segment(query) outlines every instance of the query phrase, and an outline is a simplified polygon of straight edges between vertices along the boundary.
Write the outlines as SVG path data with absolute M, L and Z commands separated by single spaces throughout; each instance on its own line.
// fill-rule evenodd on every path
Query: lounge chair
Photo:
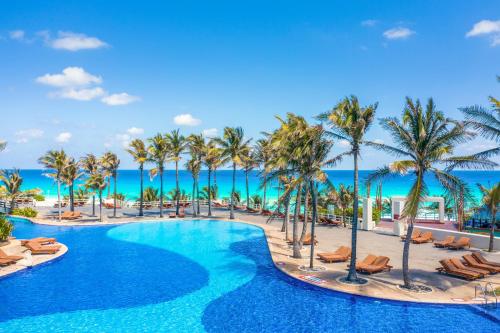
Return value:
M 424 232 L 418 237 L 411 240 L 414 244 L 420 244 L 424 243 L 431 242 L 433 241 L 433 237 L 432 232 Z
M 463 278 L 469 280 L 475 280 L 479 278 L 481 278 L 481 274 L 472 271 L 459 269 L 448 259 L 444 259 L 439 261 L 442 267 L 437 268 L 437 272 L 445 274 L 452 276 Z
M 485 270 L 487 270 L 491 273 L 496 273 L 500 272 L 500 266 L 496 267 L 491 265 L 485 264 L 480 263 L 476 258 L 471 255 L 464 255 L 463 258 L 467 264 L 468 266 Z
M 414 229 L 412 233 L 411 240 L 413 240 L 421 236 L 422 234 L 422 232 L 418 229 Z M 406 235 L 402 235 L 404 236 L 401 236 L 401 240 L 404 241 L 406 240 Z
M 303 241 L 303 245 L 311 245 L 311 240 L 312 242 L 311 236 L 310 234 L 306 234 L 306 236 L 305 236 Z M 317 239 L 316 238 L 315 236 L 314 243 L 316 246 L 318 243 Z
M 465 247 L 466 247 L 470 248 L 471 244 L 470 242 L 470 238 L 464 237 L 460 237 L 459 240 L 448 245 L 448 248 L 456 250 L 462 249 Z
M 23 246 L 28 242 L 30 241 L 35 242 L 37 242 L 43 245 L 52 244 L 57 242 L 56 238 L 38 237 L 35 238 L 27 240 L 22 240 L 20 241 Z
M 366 266 L 373 264 L 377 258 L 377 256 L 370 254 L 369 254 L 362 260 L 364 261 L 358 262 L 356 264 L 356 270 L 359 270 L 365 267 Z
M 447 236 L 446 238 L 440 241 L 435 241 L 434 243 L 434 247 L 440 248 L 444 248 L 446 247 L 455 241 L 455 237 L 453 236 Z
M 478 268 L 471 267 L 466 266 L 457 258 L 452 258 L 450 260 L 453 265 L 459 269 L 463 270 L 467 270 L 475 272 L 481 274 L 483 278 L 484 277 L 487 276 L 490 272 L 487 270 L 482 269 Z
M 350 258 L 351 254 L 351 248 L 344 246 L 340 246 L 335 252 L 319 253 L 318 252 L 318 257 L 322 260 L 326 262 L 344 262 L 348 260 Z
M 169 218 L 176 218 L 176 213 L 174 212 L 170 212 L 172 213 L 169 213 L 168 217 L 169 215 Z
M 81 212 L 77 211 L 73 212 L 69 211 L 65 211 L 61 216 L 61 219 L 70 220 L 72 220 L 77 219 L 82 217 Z
M 23 256 L 14 255 L 10 255 L 6 254 L 3 250 L 0 249 L 0 259 L 6 259 L 16 261 L 20 260 L 24 258 Z
M 385 271 L 390 271 L 392 268 L 392 266 L 388 265 L 390 258 L 383 256 L 378 256 L 372 264 L 364 265 L 358 269 L 356 269 L 360 272 L 371 274 L 377 273 Z
M 0 258 L 0 266 L 7 266 L 13 264 L 15 264 L 16 261 L 11 259 L 6 259 Z
M 257 213 L 260 212 L 256 209 L 249 207 L 247 207 L 247 212 L 252 213 Z
M 36 242 L 27 242 L 25 246 L 30 250 L 32 254 L 54 254 L 59 251 L 60 247 L 59 245 L 42 245 Z
M 482 264 L 484 264 L 496 267 L 500 267 L 500 263 L 488 261 L 487 259 L 483 257 L 481 253 L 477 252 L 473 252 L 472 255 L 478 261 Z
M 178 216 L 180 218 L 185 218 L 185 210 L 183 209 L 181 209 Z

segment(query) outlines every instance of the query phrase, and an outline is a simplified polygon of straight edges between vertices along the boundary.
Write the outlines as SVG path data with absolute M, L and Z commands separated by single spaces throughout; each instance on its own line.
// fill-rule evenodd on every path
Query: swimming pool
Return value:
M 250 225 L 217 221 L 194 221 L 135 223 L 117 226 L 81 227 L 60 227 L 36 225 L 20 219 L 15 219 L 15 237 L 55 236 L 69 247 L 69 252 L 58 260 L 0 279 L 0 332 L 148 332 L 418 332 L 490 332 L 498 330 L 500 324 L 468 306 L 450 306 L 384 301 L 329 291 L 293 279 L 280 272 L 273 265 L 262 229 Z

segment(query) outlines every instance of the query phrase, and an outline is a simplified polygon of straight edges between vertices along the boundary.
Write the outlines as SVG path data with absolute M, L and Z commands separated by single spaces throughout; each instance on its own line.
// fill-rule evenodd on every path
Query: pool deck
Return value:
M 26 259 L 22 259 L 14 264 L 8 266 L 4 266 L 0 267 L 0 278 L 5 276 L 10 275 L 16 272 L 26 269 L 51 261 L 64 255 L 68 250 L 66 245 L 59 243 L 55 243 L 61 246 L 60 250 L 55 254 L 41 255 L 32 255 L 32 260 L 31 265 L 27 265 Z M 16 239 L 12 239 L 7 245 L 4 245 L 0 248 L 8 255 L 14 255 L 25 256 L 25 252 L 29 250 L 21 245 L 21 241 Z
M 229 213 L 227 210 L 213 209 L 213 216 L 209 219 L 217 219 L 228 221 L 243 222 L 261 227 L 265 232 L 270 252 L 277 268 L 289 275 L 305 282 L 303 276 L 313 276 L 323 280 L 318 286 L 342 292 L 378 298 L 405 301 L 455 304 L 474 303 L 483 303 L 474 299 L 474 288 L 479 283 L 484 286 L 485 282 L 491 282 L 495 288 L 500 287 L 500 273 L 472 282 L 437 273 L 436 268 L 440 266 L 438 261 L 445 258 L 459 258 L 475 249 L 458 251 L 434 248 L 432 243 L 412 245 L 410 249 L 410 272 L 412 280 L 417 283 L 431 287 L 434 290 L 430 293 L 418 293 L 402 290 L 398 287 L 402 282 L 402 243 L 399 237 L 389 235 L 388 230 L 358 231 L 358 260 L 362 260 L 367 254 L 384 255 L 391 259 L 389 264 L 393 266 L 392 271 L 369 275 L 361 275 L 370 282 L 360 287 L 341 283 L 336 280 L 347 275 L 347 263 L 324 263 L 315 258 L 313 266 L 324 266 L 326 270 L 309 274 L 298 269 L 299 265 L 309 265 L 310 246 L 306 246 L 301 252 L 303 259 L 290 258 L 291 250 L 285 239 L 284 233 L 280 232 L 282 220 L 276 219 L 267 224 L 267 217 L 235 210 L 235 220 L 228 220 Z M 180 220 L 166 217 L 160 219 L 156 213 L 148 211 L 147 216 L 140 218 L 136 216 L 137 210 L 119 209 L 117 218 L 111 218 L 112 210 L 105 210 L 106 216 L 103 222 L 88 217 L 78 221 L 67 221 L 59 222 L 52 218 L 42 218 L 32 219 L 36 223 L 59 225 L 105 225 L 130 223 L 140 221 L 175 221 Z M 319 243 L 315 249 L 315 253 L 333 251 L 342 245 L 350 246 L 351 228 L 317 225 L 316 236 Z M 500 262 L 500 253 L 489 253 L 481 250 L 484 256 L 492 261 Z M 206 219 L 206 207 L 202 207 L 202 218 Z M 187 209 L 185 218 L 192 218 Z M 299 233 L 303 224 L 299 223 Z

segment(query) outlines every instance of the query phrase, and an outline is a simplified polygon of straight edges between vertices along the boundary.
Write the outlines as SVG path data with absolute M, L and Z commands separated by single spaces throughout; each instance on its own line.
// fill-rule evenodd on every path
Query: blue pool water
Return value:
M 456 332 L 497 332 L 500 324 L 470 306 L 449 306 L 383 301 L 333 292 L 309 285 L 288 277 L 273 266 L 262 229 L 244 224 L 215 221 L 192 221 L 137 223 L 118 226 L 80 227 L 59 227 L 36 225 L 20 219 L 14 219 L 16 237 L 25 238 L 43 235 L 56 237 L 69 247 L 69 252 L 58 260 L 0 279 L 0 332 L 231 332 Z

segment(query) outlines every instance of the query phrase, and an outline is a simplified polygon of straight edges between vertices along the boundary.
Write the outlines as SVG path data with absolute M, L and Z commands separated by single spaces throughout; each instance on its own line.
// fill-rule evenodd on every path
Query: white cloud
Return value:
M 350 145 L 349 141 L 345 140 L 340 140 L 339 143 L 340 146 L 344 148 L 346 148 L 350 147 Z
M 396 27 L 398 28 L 394 28 L 384 31 L 383 36 L 387 39 L 393 40 L 400 39 L 406 39 L 412 35 L 416 33 L 413 31 L 407 28 L 401 27 Z
M 175 116 L 173 120 L 176 125 L 185 126 L 197 126 L 201 124 L 201 120 L 193 117 L 191 114 L 182 114 Z
M 94 49 L 101 48 L 107 46 L 107 44 L 99 39 L 95 37 L 91 37 L 84 35 L 86 34 L 67 32 L 59 31 L 57 38 L 50 40 L 46 34 L 46 40 L 47 44 L 51 47 L 55 49 L 61 49 L 71 51 L 75 51 L 87 49 Z
M 58 87 L 65 87 L 86 86 L 92 84 L 99 84 L 102 82 L 102 78 L 91 74 L 87 72 L 81 67 L 66 67 L 62 72 L 62 74 L 46 74 L 37 78 L 36 81 L 42 84 Z
M 56 136 L 55 141 L 59 143 L 65 143 L 69 141 L 71 139 L 72 135 L 70 132 L 62 132 Z
M 43 130 L 34 128 L 35 129 L 32 129 L 20 130 L 15 133 L 17 143 L 26 143 L 30 141 L 32 139 L 36 139 L 41 137 L 45 134 Z
M 378 20 L 370 19 L 366 20 L 365 20 L 361 22 L 361 25 L 365 27 L 372 27 L 378 24 Z
M 384 140 L 380 139 L 376 139 L 372 141 L 375 143 L 380 144 L 384 144 Z
M 128 129 L 127 128 L 127 133 L 131 135 L 140 135 L 144 133 L 144 129 L 142 128 L 132 127 Z
M 127 148 L 129 147 L 131 140 L 131 136 L 127 134 L 117 134 L 116 136 L 116 140 L 117 140 L 121 143 L 122 147 Z
M 202 132 L 203 135 L 208 138 L 212 138 L 217 136 L 218 132 L 217 128 L 210 128 L 208 129 L 204 129 Z
M 104 103 L 111 106 L 126 105 L 140 100 L 140 97 L 136 96 L 133 96 L 126 93 L 116 93 L 118 94 L 114 94 L 107 96 L 104 97 L 100 100 Z
M 22 30 L 14 30 L 9 32 L 9 36 L 11 39 L 20 41 L 24 40 L 25 36 L 25 32 Z
M 500 45 L 500 20 L 496 21 L 487 20 L 483 20 L 476 23 L 471 30 L 466 33 L 466 37 L 489 36 L 491 36 L 491 46 L 494 47 Z
M 50 96 L 61 98 L 78 100 L 79 101 L 89 101 L 104 95 L 105 91 L 100 87 L 96 87 L 92 88 L 76 89 L 74 88 L 64 89 L 60 91 L 50 94 Z

